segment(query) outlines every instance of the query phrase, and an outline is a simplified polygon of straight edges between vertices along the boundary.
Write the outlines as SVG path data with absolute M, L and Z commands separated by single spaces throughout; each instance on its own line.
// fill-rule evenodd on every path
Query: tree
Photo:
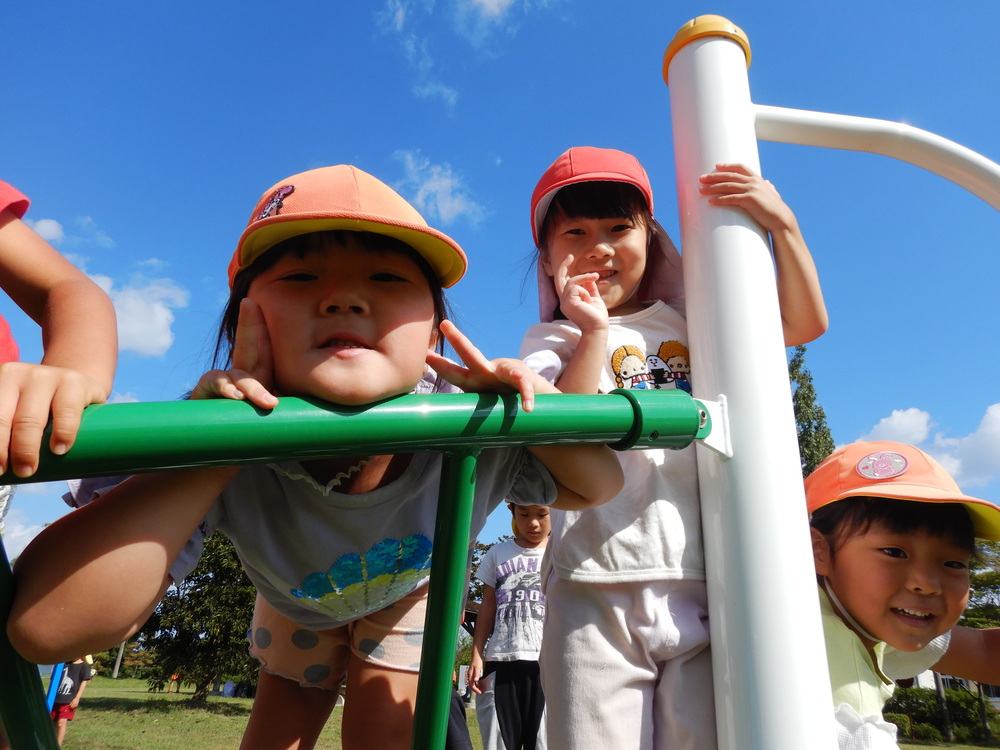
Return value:
M 811 372 L 804 366 L 806 347 L 798 344 L 789 363 L 789 377 L 793 388 L 792 399 L 797 431 L 803 477 L 808 476 L 818 464 L 833 452 L 835 445 L 827 423 L 824 409 L 817 401 Z
M 200 561 L 192 574 L 169 590 L 139 634 L 139 645 L 152 653 L 153 666 L 149 682 L 151 689 L 163 689 L 172 674 L 180 674 L 196 688 L 192 700 L 205 700 L 210 688 L 216 681 L 224 678 L 255 683 L 259 665 L 247 654 L 247 632 L 250 626 L 255 598 L 255 589 L 245 574 L 230 541 L 219 532 L 206 539 Z
M 970 596 L 969 603 L 961 620 L 961 624 L 975 628 L 1000 627 L 1000 543 L 980 541 L 978 559 L 973 559 L 971 567 Z

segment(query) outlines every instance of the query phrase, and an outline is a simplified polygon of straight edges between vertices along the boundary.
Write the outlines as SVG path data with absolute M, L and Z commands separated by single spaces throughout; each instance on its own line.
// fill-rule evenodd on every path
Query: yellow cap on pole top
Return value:
M 744 31 L 724 17 L 716 15 L 703 15 L 695 18 L 685 24 L 677 33 L 665 51 L 663 65 L 663 79 L 669 86 L 668 71 L 671 60 L 681 47 L 696 39 L 708 36 L 722 36 L 730 38 L 741 46 L 747 59 L 747 68 L 751 60 L 751 52 L 748 38 Z

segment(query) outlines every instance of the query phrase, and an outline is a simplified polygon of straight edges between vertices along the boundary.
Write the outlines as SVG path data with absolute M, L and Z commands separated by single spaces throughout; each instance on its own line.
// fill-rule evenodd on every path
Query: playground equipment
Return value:
M 620 391 L 604 396 L 539 396 L 534 413 L 524 414 L 513 397 L 461 396 L 407 396 L 367 409 L 345 409 L 290 399 L 267 415 L 235 401 L 108 405 L 87 408 L 77 445 L 65 457 L 45 456 L 36 481 L 173 467 L 404 450 L 441 450 L 446 454 L 429 602 L 428 631 L 441 636 L 424 647 L 413 747 L 443 748 L 454 644 L 463 595 L 471 490 L 478 450 L 493 445 L 606 442 L 617 448 L 682 447 L 697 438 L 709 587 L 719 738 L 721 750 L 771 750 L 782 747 L 829 750 L 837 744 L 828 731 L 832 710 L 817 601 L 802 593 L 815 591 L 786 365 L 771 258 L 765 235 L 741 212 L 711 207 L 694 192 L 698 177 L 722 162 L 743 162 L 759 171 L 757 139 L 875 152 L 908 161 L 950 179 L 1000 209 L 1000 166 L 967 149 L 918 128 L 876 120 L 753 105 L 749 92 L 750 45 L 744 32 L 723 17 L 701 16 L 685 25 L 667 48 L 662 69 L 670 90 L 691 353 L 698 400 L 679 392 Z M 15 748 L 55 748 L 36 669 L 16 656 L 3 634 L 0 638 L 0 710 Z M 0 564 L 0 620 L 6 619 L 11 591 L 8 566 Z

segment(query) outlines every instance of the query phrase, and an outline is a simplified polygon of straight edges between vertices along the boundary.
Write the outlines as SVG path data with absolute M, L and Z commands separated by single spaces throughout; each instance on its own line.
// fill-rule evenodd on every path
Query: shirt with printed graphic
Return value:
M 343 494 L 319 485 L 297 461 L 243 467 L 224 490 L 171 569 L 172 580 L 179 581 L 195 567 L 203 539 L 217 527 L 231 539 L 251 582 L 276 611 L 306 628 L 316 630 L 339 627 L 392 604 L 425 583 L 430 570 L 443 456 L 438 452 L 414 453 L 410 464 L 395 481 L 364 494 Z M 470 546 L 491 512 L 504 498 L 520 504 L 550 504 L 556 500 L 556 484 L 546 469 L 524 448 L 485 449 L 478 458 Z
M 476 578 L 495 589 L 496 612 L 492 634 L 489 639 L 484 656 L 484 661 L 537 661 L 541 644 L 543 623 L 545 614 L 545 598 L 541 588 L 541 563 L 546 547 L 524 548 L 511 539 L 496 544 L 485 553 L 476 572 Z
M 601 583 L 659 580 L 701 580 L 705 578 L 697 473 L 694 446 L 678 450 L 653 449 L 619 452 L 626 482 L 620 494 L 606 504 L 584 511 L 553 511 L 548 561 L 559 576 L 572 580 Z M 604 393 L 617 389 L 680 389 L 690 392 L 691 377 L 686 322 L 679 310 L 659 300 L 638 313 L 610 318 L 607 352 L 598 389 Z M 522 343 L 520 356 L 533 369 L 551 382 L 557 382 L 581 339 L 580 329 L 567 320 L 531 325 Z

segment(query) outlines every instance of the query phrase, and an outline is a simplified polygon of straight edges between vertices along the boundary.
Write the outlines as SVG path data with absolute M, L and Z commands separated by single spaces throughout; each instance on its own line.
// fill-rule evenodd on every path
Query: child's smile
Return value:
M 923 532 L 893 533 L 881 524 L 874 524 L 867 532 L 847 538 L 827 559 L 822 553 L 817 556 L 817 572 L 826 577 L 828 585 L 845 608 L 864 630 L 875 638 L 901 650 L 914 651 L 924 647 L 931 640 L 949 630 L 957 623 L 967 603 L 969 590 L 968 552 L 947 539 Z M 869 647 L 874 644 L 862 633 L 858 634 Z
M 433 295 L 420 267 L 403 253 L 370 250 L 349 236 L 344 245 L 325 243 L 302 257 L 289 253 L 253 281 L 247 296 L 259 305 L 267 326 L 273 358 L 276 391 L 282 395 L 311 396 L 346 405 L 364 404 L 409 392 L 424 374 L 427 349 L 435 340 Z
M 553 218 L 546 249 L 542 255 L 543 269 L 551 276 L 572 255 L 568 270 L 570 278 L 585 274 L 597 274 L 597 288 L 610 314 L 617 316 L 629 314 L 643 309 L 643 305 L 635 298 L 646 267 L 648 237 L 646 227 L 625 218 L 571 218 L 557 214 Z

